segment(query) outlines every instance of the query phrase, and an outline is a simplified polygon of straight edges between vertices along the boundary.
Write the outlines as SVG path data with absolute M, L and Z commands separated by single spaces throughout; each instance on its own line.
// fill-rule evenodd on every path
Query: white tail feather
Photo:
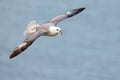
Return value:
M 30 22 L 27 26 L 24 32 L 24 35 L 29 35 L 34 32 L 35 32 L 37 27 L 39 26 L 35 20 L 34 20 Z

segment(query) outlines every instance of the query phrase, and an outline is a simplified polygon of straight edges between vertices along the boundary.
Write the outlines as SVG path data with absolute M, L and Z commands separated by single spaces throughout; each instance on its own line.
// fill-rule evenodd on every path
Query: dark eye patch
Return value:
M 59 29 L 55 29 L 58 31 L 59 31 Z

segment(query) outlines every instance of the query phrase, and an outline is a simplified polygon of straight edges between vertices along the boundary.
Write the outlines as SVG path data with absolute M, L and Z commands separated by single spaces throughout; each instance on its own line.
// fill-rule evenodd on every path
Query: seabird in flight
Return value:
M 18 55 L 28 48 L 38 37 L 43 36 L 55 36 L 59 34 L 62 34 L 62 32 L 60 28 L 55 26 L 61 21 L 67 18 L 69 18 L 75 15 L 76 15 L 81 12 L 86 8 L 83 7 L 81 8 L 73 9 L 61 15 L 55 17 L 50 20 L 49 21 L 42 24 L 40 25 L 36 23 L 38 22 L 34 21 L 31 21 L 28 25 L 24 32 L 24 35 L 27 35 L 26 39 L 12 51 L 9 57 L 10 59 Z

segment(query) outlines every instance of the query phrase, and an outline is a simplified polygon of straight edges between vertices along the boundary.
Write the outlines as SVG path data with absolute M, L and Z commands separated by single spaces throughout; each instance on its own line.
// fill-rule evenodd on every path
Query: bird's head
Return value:
M 50 29 L 49 36 L 55 36 L 59 34 L 62 35 L 62 32 L 60 28 L 55 26 L 51 26 Z

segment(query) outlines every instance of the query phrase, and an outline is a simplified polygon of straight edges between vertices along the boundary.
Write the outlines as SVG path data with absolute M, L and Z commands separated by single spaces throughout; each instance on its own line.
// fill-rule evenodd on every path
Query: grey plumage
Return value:
M 41 25 L 37 25 L 37 23 L 36 22 L 32 22 L 35 24 L 32 24 L 32 23 L 28 25 L 27 29 L 26 29 L 24 34 L 29 34 L 25 40 L 12 51 L 9 58 L 11 59 L 12 58 L 18 55 L 29 47 L 38 37 L 43 36 L 55 36 L 59 33 L 61 32 L 60 28 L 56 27 L 55 26 L 61 21 L 65 19 L 73 16 L 76 15 L 84 10 L 86 8 L 79 8 L 77 9 L 73 9 L 64 14 L 57 16 L 53 18 L 47 22 L 46 22 Z M 30 31 L 31 30 L 33 31 Z

